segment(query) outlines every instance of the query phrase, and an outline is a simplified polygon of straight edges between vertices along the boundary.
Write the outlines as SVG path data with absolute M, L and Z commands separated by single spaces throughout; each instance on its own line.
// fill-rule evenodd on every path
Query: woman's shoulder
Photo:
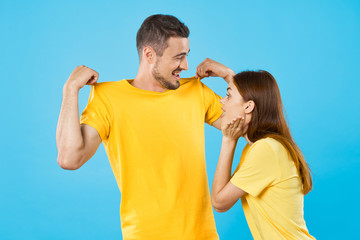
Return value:
M 271 147 L 273 145 L 277 145 L 278 141 L 272 138 L 268 137 L 264 138 L 262 138 L 254 142 L 250 147 L 250 148 L 254 148 L 257 147 L 255 148 L 266 147 Z
M 259 150 L 267 152 L 269 154 L 274 154 L 278 155 L 280 153 L 284 151 L 286 151 L 284 147 L 281 142 L 273 138 L 269 137 L 265 137 L 265 138 L 260 139 L 253 143 L 249 150 L 255 150 L 259 151 Z

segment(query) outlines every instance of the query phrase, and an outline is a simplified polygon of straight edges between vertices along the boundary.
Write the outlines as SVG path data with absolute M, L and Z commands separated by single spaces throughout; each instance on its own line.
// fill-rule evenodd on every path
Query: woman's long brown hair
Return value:
M 266 137 L 270 137 L 280 142 L 287 150 L 295 164 L 302 182 L 304 196 L 312 189 L 312 180 L 309 167 L 304 158 L 302 153 L 294 141 L 292 137 L 283 112 L 283 106 L 278 86 L 273 76 L 267 71 L 259 70 L 261 71 L 245 71 L 235 75 L 234 82 L 244 100 L 247 101 L 252 100 L 255 104 L 251 120 L 248 126 L 247 133 L 248 138 L 252 143 Z

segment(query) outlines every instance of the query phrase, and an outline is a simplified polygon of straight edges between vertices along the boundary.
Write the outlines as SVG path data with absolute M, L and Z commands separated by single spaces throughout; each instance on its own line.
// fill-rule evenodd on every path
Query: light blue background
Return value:
M 359 111 L 360 29 L 360 1 L 173 1 L 59 1 L 0 1 L 1 142 L 0 147 L 1 184 L 0 211 L 0 239 L 121 239 L 119 212 L 120 195 L 102 144 L 94 157 L 78 171 L 64 171 L 56 163 L 57 153 L 55 139 L 56 126 L 62 98 L 62 87 L 75 66 L 84 64 L 100 72 L 100 81 L 114 81 L 135 76 L 138 68 L 138 58 L 135 45 L 136 33 L 145 17 L 157 13 L 173 14 L 186 23 L 191 30 L 190 41 L 189 70 L 181 75 L 187 77 L 194 76 L 196 66 L 206 57 L 214 58 L 237 71 L 252 69 L 265 69 L 272 73 L 278 81 L 293 136 L 302 150 L 313 171 L 314 189 L 305 199 L 305 219 L 310 233 L 319 239 L 355 239 L 358 234 L 358 185 L 360 150 Z M 252 239 L 239 201 L 228 213 L 214 213 L 220 239 Z M 211 186 L 220 148 L 221 132 L 206 126 L 206 152 L 209 183 Z M 217 77 L 203 81 L 217 93 L 225 95 L 226 83 Z M 89 86 L 81 90 L 79 103 L 81 111 L 87 103 Z M 238 164 L 244 140 L 238 146 L 234 167 Z

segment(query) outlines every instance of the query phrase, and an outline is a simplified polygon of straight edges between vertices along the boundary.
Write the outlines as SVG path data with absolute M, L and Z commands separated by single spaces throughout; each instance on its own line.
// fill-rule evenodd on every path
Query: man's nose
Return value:
M 186 57 L 184 58 L 183 59 L 180 64 L 180 68 L 186 71 L 187 69 L 188 71 L 188 62 Z

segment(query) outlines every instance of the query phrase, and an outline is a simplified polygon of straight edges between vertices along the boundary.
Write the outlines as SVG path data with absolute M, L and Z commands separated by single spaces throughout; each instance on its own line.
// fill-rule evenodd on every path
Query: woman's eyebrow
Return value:
M 229 88 L 228 86 L 227 91 L 231 90 L 230 86 Z

